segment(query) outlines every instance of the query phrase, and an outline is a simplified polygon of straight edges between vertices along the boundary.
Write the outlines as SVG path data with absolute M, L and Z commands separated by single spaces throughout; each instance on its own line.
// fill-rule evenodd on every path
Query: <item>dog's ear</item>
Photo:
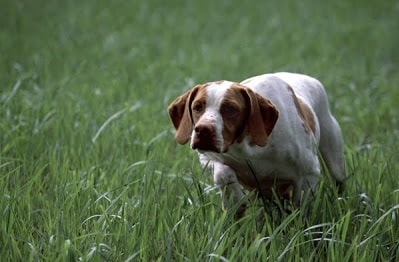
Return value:
M 190 138 L 193 128 L 193 121 L 191 115 L 191 104 L 198 90 L 202 86 L 198 85 L 192 89 L 175 99 L 168 107 L 168 112 L 171 120 L 176 130 L 175 136 L 176 140 L 179 144 L 186 144 Z
M 267 99 L 252 91 L 251 89 L 244 87 L 243 90 L 243 94 L 247 101 L 247 105 L 250 109 L 249 117 L 247 127 L 248 132 L 252 139 L 251 143 L 261 146 L 266 146 L 268 138 L 274 127 L 277 121 L 279 115 L 279 111 L 271 101 Z

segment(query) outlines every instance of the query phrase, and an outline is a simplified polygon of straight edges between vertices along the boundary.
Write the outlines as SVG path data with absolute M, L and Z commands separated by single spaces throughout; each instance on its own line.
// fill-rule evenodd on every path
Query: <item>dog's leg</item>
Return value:
M 297 207 L 301 206 L 304 202 L 305 201 L 312 201 L 313 196 L 320 178 L 320 174 L 315 174 L 313 175 L 307 175 L 302 178 L 297 180 L 294 185 L 293 194 L 293 202 Z
M 332 177 L 334 178 L 339 189 L 341 192 L 343 189 L 343 184 L 345 177 L 345 164 L 344 155 L 343 140 L 340 128 L 336 120 L 330 114 L 330 118 L 325 118 L 325 121 L 321 124 L 320 139 L 320 143 L 319 148 L 323 159 Z
M 221 190 L 223 200 L 222 205 L 223 209 L 229 209 L 242 200 L 245 196 L 241 186 L 238 181 L 235 171 L 228 166 L 218 163 L 214 163 L 213 177 L 215 184 L 219 186 Z M 241 218 L 244 213 L 246 208 L 246 204 L 242 202 L 236 213 L 236 217 Z

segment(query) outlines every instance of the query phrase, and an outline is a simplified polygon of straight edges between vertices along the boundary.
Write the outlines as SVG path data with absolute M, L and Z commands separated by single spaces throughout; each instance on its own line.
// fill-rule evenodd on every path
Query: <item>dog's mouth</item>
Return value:
M 205 122 L 201 122 L 196 124 L 193 130 L 191 138 L 191 148 L 201 153 L 205 152 L 220 153 L 224 153 L 227 151 L 227 147 L 224 146 L 224 140 L 221 130 L 218 130 L 218 127 L 212 123 Z
M 205 152 L 211 152 L 220 153 L 223 151 L 216 145 L 218 144 L 216 140 L 212 138 L 208 137 L 200 137 L 196 135 L 192 138 L 191 148 L 200 152 L 200 153 Z

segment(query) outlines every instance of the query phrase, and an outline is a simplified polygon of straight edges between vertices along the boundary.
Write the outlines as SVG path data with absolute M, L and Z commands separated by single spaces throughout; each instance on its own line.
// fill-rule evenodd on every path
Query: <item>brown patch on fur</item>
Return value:
M 244 131 L 246 128 L 247 121 L 250 112 L 250 108 L 246 105 L 246 101 L 242 93 L 242 88 L 234 85 L 228 89 L 223 100 L 219 109 L 223 119 L 223 126 L 222 135 L 224 140 L 225 150 L 234 142 L 241 142 L 244 137 Z
M 193 88 L 177 98 L 169 105 L 168 110 L 169 115 L 174 126 L 176 130 L 176 134 L 175 137 L 178 143 L 183 144 L 187 143 L 191 136 L 192 130 L 193 130 L 194 122 L 192 115 L 191 104 L 197 96 L 205 97 L 204 98 L 206 102 L 206 96 L 205 87 L 209 85 L 209 83 L 201 85 L 198 85 Z
M 291 86 L 288 86 L 288 88 L 292 94 L 293 100 L 299 115 L 303 121 L 305 129 L 308 133 L 312 132 L 314 135 L 316 131 L 315 124 L 314 116 L 311 110 L 308 105 L 295 95 L 294 91 Z
M 278 118 L 278 111 L 272 102 L 256 93 L 250 89 L 237 83 L 233 83 L 230 89 L 228 89 L 221 104 L 220 112 L 223 117 L 224 124 L 222 132 L 225 144 L 224 150 L 226 151 L 229 145 L 235 142 L 241 142 L 248 133 L 252 139 L 251 143 L 260 146 L 265 146 L 268 138 Z
M 239 89 L 241 93 L 245 100 L 246 106 L 249 111 L 247 122 L 247 131 L 252 139 L 251 143 L 260 146 L 266 146 L 268 138 L 274 127 L 277 121 L 279 113 L 278 110 L 273 103 L 269 100 L 254 92 L 250 89 L 237 83 L 232 85 L 233 88 Z
M 205 112 L 206 108 L 207 95 L 206 88 L 209 84 L 210 83 L 202 85 L 201 84 L 202 88 L 201 89 L 197 91 L 195 95 L 191 100 L 188 106 L 189 106 L 189 111 L 192 121 L 193 124 L 197 123 L 199 119 L 203 114 Z

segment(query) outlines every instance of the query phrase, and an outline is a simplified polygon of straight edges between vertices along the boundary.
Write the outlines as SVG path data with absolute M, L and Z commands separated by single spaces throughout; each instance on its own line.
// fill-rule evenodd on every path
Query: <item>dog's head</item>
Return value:
M 240 142 L 248 135 L 250 143 L 259 146 L 265 146 L 269 136 L 278 118 L 278 111 L 272 102 L 240 84 L 227 81 L 217 81 L 196 86 L 184 94 L 175 99 L 168 108 L 170 117 L 176 130 L 176 139 L 178 143 L 183 144 L 187 143 L 191 139 L 191 147 L 200 151 L 211 151 L 219 153 L 227 152 L 230 145 L 236 142 Z

